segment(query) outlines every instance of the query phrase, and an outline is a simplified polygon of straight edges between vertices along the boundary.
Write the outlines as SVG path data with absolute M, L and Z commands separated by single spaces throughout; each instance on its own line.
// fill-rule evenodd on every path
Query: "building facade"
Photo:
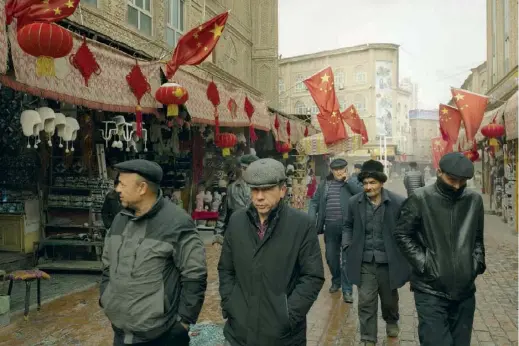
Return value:
M 410 98 L 409 110 L 410 109 L 417 109 L 419 108 L 418 97 L 419 99 L 418 92 L 418 84 L 415 83 L 408 77 L 404 78 L 400 81 L 400 88 L 405 90 L 411 93 Z
M 429 110 L 415 109 L 409 111 L 409 119 L 411 131 L 411 137 L 410 135 L 411 142 L 409 147 L 410 153 L 408 161 L 415 161 L 422 164 L 430 164 L 432 161 L 432 156 L 431 139 L 440 136 L 439 125 L 439 115 L 438 110 Z
M 210 72 L 229 83 L 265 99 L 269 106 L 276 107 L 278 99 L 277 83 L 278 69 L 278 11 L 277 0 L 263 0 L 259 1 L 245 0 L 238 1 L 226 0 L 81 0 L 81 7 L 69 19 L 76 24 L 81 25 L 156 59 L 169 59 L 181 35 L 197 25 L 227 10 L 231 10 L 224 34 L 210 57 L 198 67 L 181 67 L 200 77 L 206 78 Z
M 379 151 L 379 140 L 385 136 L 389 147 L 402 151 L 405 147 L 405 137 L 409 132 L 409 122 L 408 115 L 411 93 L 399 87 L 399 46 L 394 44 L 365 44 L 358 46 L 350 47 L 281 59 L 279 61 L 279 108 L 287 113 L 300 114 L 310 116 L 318 113 L 318 109 L 303 82 L 308 77 L 328 66 L 332 67 L 335 80 L 335 89 L 340 105 L 341 111 L 345 110 L 349 105 L 354 104 L 365 123 L 370 141 L 360 150 L 356 154 L 368 157 L 368 151 Z M 387 156 L 395 156 L 395 149 L 392 154 Z

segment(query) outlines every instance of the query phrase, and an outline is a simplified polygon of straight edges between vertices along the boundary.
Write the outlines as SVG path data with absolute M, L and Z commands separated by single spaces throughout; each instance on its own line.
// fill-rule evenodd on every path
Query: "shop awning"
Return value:
M 300 120 L 290 119 L 286 117 L 276 113 L 270 112 L 270 124 L 271 130 L 276 141 L 288 142 L 287 126 L 287 122 L 290 121 L 290 130 L 291 134 L 290 139 L 291 144 L 295 144 L 304 138 L 304 133 L 308 124 L 308 135 L 310 136 L 315 134 L 318 132 L 311 125 L 304 122 Z M 280 126 L 278 132 L 275 128 L 275 121 L 277 115 Z
M 505 131 L 507 139 L 508 140 L 518 139 L 518 130 L 519 132 L 518 125 L 518 92 L 516 91 L 512 97 L 507 101 L 506 106 L 504 112 L 504 117 Z
M 324 137 L 322 133 L 316 133 L 318 134 L 301 139 L 297 144 L 296 148 L 299 153 L 305 155 L 322 155 L 327 154 L 348 153 L 360 149 L 362 145 L 361 135 L 355 135 L 351 136 L 346 140 L 342 140 L 335 143 L 331 145 L 327 145 L 324 140 Z

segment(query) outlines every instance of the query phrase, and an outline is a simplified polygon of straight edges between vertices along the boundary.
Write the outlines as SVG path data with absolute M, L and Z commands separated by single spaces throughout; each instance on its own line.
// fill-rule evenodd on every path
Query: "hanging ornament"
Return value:
M 463 155 L 473 162 L 477 161 L 479 159 L 479 155 L 476 141 L 474 139 L 473 144 L 473 146 L 471 150 L 467 150 L 463 152 Z
M 492 147 L 494 152 L 496 152 L 499 146 L 499 141 L 498 139 L 505 135 L 505 128 L 503 125 L 499 124 L 496 123 L 496 118 L 494 117 L 493 121 L 489 124 L 488 124 L 481 129 L 481 134 L 488 138 L 489 145 Z
M 252 104 L 248 98 L 249 97 L 245 97 L 244 105 L 244 109 L 246 113 L 249 120 L 250 125 L 249 126 L 249 135 L 251 143 L 254 143 L 258 138 L 255 132 L 254 125 L 253 127 L 252 121 L 252 117 L 255 110 L 254 106 Z
M 179 106 L 185 103 L 189 99 L 189 95 L 187 89 L 180 85 L 176 83 L 170 83 L 172 82 L 161 85 L 157 90 L 155 94 L 155 99 L 159 102 L 163 104 L 167 105 L 167 117 L 177 117 L 179 114 Z M 172 127 L 173 123 L 169 121 L 167 126 Z
M 292 149 L 291 144 L 286 142 L 277 141 L 276 143 L 276 147 L 277 151 L 283 155 L 283 159 L 288 159 L 288 154 Z
M 231 118 L 234 119 L 237 117 L 237 111 L 238 107 L 236 101 L 232 98 L 230 98 L 227 104 L 227 107 L 231 115 Z
M 304 133 L 304 137 L 308 137 L 309 133 L 308 126 L 306 126 L 305 129 Z
M 97 62 L 95 57 L 87 45 L 86 39 L 83 35 L 83 42 L 75 54 L 72 54 L 69 59 L 71 64 L 74 68 L 78 69 L 81 74 L 84 78 L 85 84 L 88 88 L 88 82 L 93 73 L 94 74 L 99 75 L 101 72 L 101 68 Z
M 291 143 L 290 139 L 291 135 L 291 127 L 290 122 L 291 121 L 287 120 L 286 128 L 288 139 L 288 143 Z
M 140 102 L 142 98 L 146 93 L 150 92 L 151 88 L 138 63 L 136 62 L 129 74 L 126 77 L 127 82 L 137 100 L 136 113 L 136 118 L 137 128 L 136 133 L 139 138 L 142 138 L 142 109 L 140 106 Z
M 215 135 L 219 135 L 219 121 L 218 106 L 220 103 L 220 99 L 218 90 L 216 84 L 212 81 L 211 81 L 208 86 L 207 91 L 207 97 L 213 105 L 214 109 L 215 127 Z
M 225 157 L 230 155 L 230 148 L 234 147 L 237 143 L 237 138 L 235 134 L 231 133 L 221 133 L 217 136 L 215 136 L 215 143 L 218 147 L 222 148 L 222 155 Z
M 17 32 L 17 38 L 20 48 L 27 54 L 37 57 L 36 64 L 36 73 L 39 77 L 44 76 L 55 76 L 56 72 L 55 70 L 54 59 L 63 57 L 69 54 L 73 46 L 73 39 L 71 33 L 64 28 L 54 23 L 39 22 L 35 22 L 23 26 Z

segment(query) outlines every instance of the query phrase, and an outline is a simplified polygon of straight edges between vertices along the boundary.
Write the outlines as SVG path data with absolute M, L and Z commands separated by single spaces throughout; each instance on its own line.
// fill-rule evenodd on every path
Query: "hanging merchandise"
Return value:
M 63 146 L 62 142 L 65 131 L 66 123 L 66 118 L 64 114 L 60 113 L 55 113 L 55 133 L 56 131 L 59 138 L 59 148 L 63 148 Z
M 20 117 L 20 121 L 22 128 L 23 133 L 27 138 L 27 149 L 31 148 L 30 141 L 30 137 L 35 137 L 38 133 L 39 126 L 41 123 L 41 121 L 39 113 L 33 110 L 27 110 L 23 111 Z M 34 148 L 38 148 L 35 138 Z
M 288 121 L 287 119 L 286 130 L 288 138 L 288 143 L 291 143 L 290 139 L 291 133 L 291 127 L 289 119 Z
M 215 143 L 218 147 L 222 148 L 222 155 L 225 157 L 230 155 L 230 148 L 234 147 L 237 143 L 237 138 L 235 134 L 231 133 L 221 133 L 217 136 L 215 136 Z
M 494 117 L 493 121 L 485 126 L 481 129 L 481 134 L 489 139 L 489 145 L 494 148 L 494 151 L 499 146 L 499 142 L 498 139 L 505 135 L 505 128 L 503 125 L 499 124 L 496 123 L 496 118 Z
M 236 119 L 237 117 L 237 111 L 238 107 L 236 101 L 232 98 L 230 98 L 227 104 L 227 107 L 230 113 L 232 119 Z
M 52 148 L 52 135 L 54 134 L 55 128 L 55 120 L 56 116 L 54 111 L 51 108 L 47 107 L 42 107 L 35 110 L 40 114 L 40 116 L 41 122 L 42 120 L 43 130 L 47 138 L 47 142 L 50 148 L 51 146 Z
M 276 150 L 283 155 L 283 159 L 288 159 L 288 154 L 292 149 L 292 147 L 290 143 L 285 142 L 281 142 L 277 141 L 276 144 Z
M 304 137 L 308 137 L 309 133 L 308 126 L 306 126 L 305 129 L 304 133 Z
M 249 126 L 249 135 L 251 143 L 255 143 L 258 139 L 257 135 L 256 135 L 254 127 L 252 123 L 252 117 L 255 110 L 254 106 L 252 104 L 248 98 L 249 97 L 245 97 L 244 105 L 244 109 L 246 113 L 249 120 L 250 125 Z
M 155 99 L 159 102 L 163 104 L 167 105 L 167 117 L 177 117 L 179 114 L 179 106 L 185 103 L 189 99 L 189 95 L 186 89 L 182 86 L 176 83 L 166 83 L 161 85 L 157 90 L 155 94 Z M 170 128 L 173 124 L 169 121 L 168 125 Z
M 142 109 L 140 105 L 140 101 L 145 94 L 151 91 L 151 87 L 137 62 L 136 62 L 129 74 L 125 77 L 129 86 L 137 100 L 136 113 L 135 111 L 136 117 L 137 129 L 136 133 L 138 137 L 142 137 Z
M 215 129 L 215 134 L 219 136 L 219 121 L 218 106 L 220 103 L 220 98 L 218 90 L 216 84 L 212 81 L 211 81 L 208 86 L 207 91 L 207 97 L 213 105 L 214 107 Z
M 66 142 L 65 146 L 66 148 L 65 152 L 68 153 L 71 151 L 73 152 L 75 151 L 73 142 L 76 138 L 77 136 L 77 132 L 79 129 L 79 124 L 76 119 L 75 119 L 71 117 L 66 117 L 65 120 L 65 126 L 64 133 L 62 137 L 65 142 Z M 69 148 L 69 142 L 71 142 L 71 147 L 69 151 Z
M 86 37 L 83 37 L 83 42 L 75 54 L 70 55 L 70 62 L 73 67 L 79 70 L 84 79 L 86 87 L 88 86 L 88 82 L 93 73 L 94 74 L 99 75 L 102 71 L 94 55 L 89 48 L 86 41 Z

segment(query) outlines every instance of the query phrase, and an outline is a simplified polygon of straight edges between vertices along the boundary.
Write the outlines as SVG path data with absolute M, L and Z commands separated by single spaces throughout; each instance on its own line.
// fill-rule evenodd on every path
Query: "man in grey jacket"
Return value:
M 120 171 L 119 182 L 116 189 L 120 197 L 123 210 L 117 214 L 105 239 L 103 255 L 103 269 L 100 290 L 100 304 L 111 323 L 114 331 L 114 345 L 138 344 L 143 345 L 189 345 L 188 325 L 195 324 L 203 304 L 207 282 L 207 272 L 204 247 L 192 220 L 185 211 L 163 197 L 159 186 L 163 173 L 159 165 L 153 162 L 144 160 L 132 160 L 117 164 L 115 168 Z
M 410 162 L 409 167 L 410 165 L 410 171 L 406 172 L 404 178 L 404 185 L 407 191 L 408 197 L 417 189 L 421 187 L 425 186 L 425 182 L 424 175 L 418 170 L 418 166 L 416 162 Z

